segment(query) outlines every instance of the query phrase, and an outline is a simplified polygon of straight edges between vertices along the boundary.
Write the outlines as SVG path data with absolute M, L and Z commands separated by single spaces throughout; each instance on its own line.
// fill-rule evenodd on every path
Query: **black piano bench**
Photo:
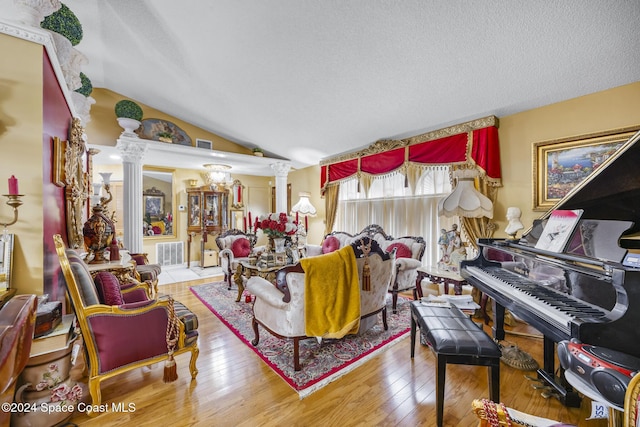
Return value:
M 489 366 L 489 371 L 488 379 L 490 391 L 490 399 L 495 402 L 499 402 L 500 366 L 501 351 L 497 343 L 466 315 L 453 305 L 449 307 L 427 305 L 418 301 L 410 302 L 411 309 L 411 356 L 413 360 L 415 352 L 416 326 L 420 328 L 428 344 L 435 355 L 437 364 L 436 383 L 437 426 L 441 427 L 443 423 L 443 417 L 446 363 L 457 364 Z

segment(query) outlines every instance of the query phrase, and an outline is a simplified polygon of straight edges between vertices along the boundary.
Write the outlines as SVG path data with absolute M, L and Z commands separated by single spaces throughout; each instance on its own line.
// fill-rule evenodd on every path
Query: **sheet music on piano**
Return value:
M 540 237 L 535 246 L 537 249 L 541 249 L 553 252 L 559 253 L 564 251 L 574 231 L 583 212 L 582 208 L 573 210 L 557 210 L 553 211 L 546 224 Z

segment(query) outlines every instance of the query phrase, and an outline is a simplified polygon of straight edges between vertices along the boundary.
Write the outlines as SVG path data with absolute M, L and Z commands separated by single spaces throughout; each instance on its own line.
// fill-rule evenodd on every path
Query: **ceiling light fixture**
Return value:
M 212 186 L 230 186 L 233 184 L 233 180 L 228 171 L 232 167 L 224 164 L 206 164 L 202 165 L 208 170 L 203 174 L 206 184 Z

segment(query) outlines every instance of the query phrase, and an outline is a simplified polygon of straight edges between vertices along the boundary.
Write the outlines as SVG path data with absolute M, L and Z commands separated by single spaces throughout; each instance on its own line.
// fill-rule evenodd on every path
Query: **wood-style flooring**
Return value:
M 191 293 L 189 286 L 210 282 L 211 278 L 195 281 L 161 286 L 161 292 L 172 295 L 196 313 L 199 319 L 199 373 L 196 380 L 191 381 L 188 368 L 189 354 L 177 356 L 179 379 L 171 384 L 162 382 L 163 366 L 158 364 L 147 370 L 140 369 L 104 381 L 101 388 L 103 402 L 110 410 L 94 418 L 78 413 L 69 421 L 80 426 L 290 426 L 434 426 L 436 413 L 435 402 L 435 372 L 434 357 L 427 347 L 417 345 L 415 359 L 411 361 L 408 338 L 303 400 L 250 349 L 244 344 Z M 585 420 L 590 416 L 591 402 L 585 398 L 581 408 L 566 408 L 555 399 L 544 399 L 524 376 L 529 373 L 501 364 L 501 399 L 506 405 L 524 412 L 580 426 L 598 427 L 608 425 L 604 420 Z M 471 410 L 472 399 L 488 397 L 487 368 L 474 366 L 447 365 L 444 425 L 449 426 L 476 426 L 478 421 Z M 541 363 L 542 359 L 542 341 L 538 338 L 508 335 L 507 339 L 530 353 Z M 538 335 L 529 326 L 519 326 L 517 330 Z M 133 409 L 127 412 L 112 411 L 112 405 Z

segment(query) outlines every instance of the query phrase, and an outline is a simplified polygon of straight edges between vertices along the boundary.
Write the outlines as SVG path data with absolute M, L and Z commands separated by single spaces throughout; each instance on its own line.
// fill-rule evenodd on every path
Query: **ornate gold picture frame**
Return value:
M 609 157 L 633 135 L 640 127 L 636 126 L 574 137 L 538 142 L 533 144 L 533 211 L 546 211 L 552 207 L 575 187 L 590 176 L 593 171 Z

